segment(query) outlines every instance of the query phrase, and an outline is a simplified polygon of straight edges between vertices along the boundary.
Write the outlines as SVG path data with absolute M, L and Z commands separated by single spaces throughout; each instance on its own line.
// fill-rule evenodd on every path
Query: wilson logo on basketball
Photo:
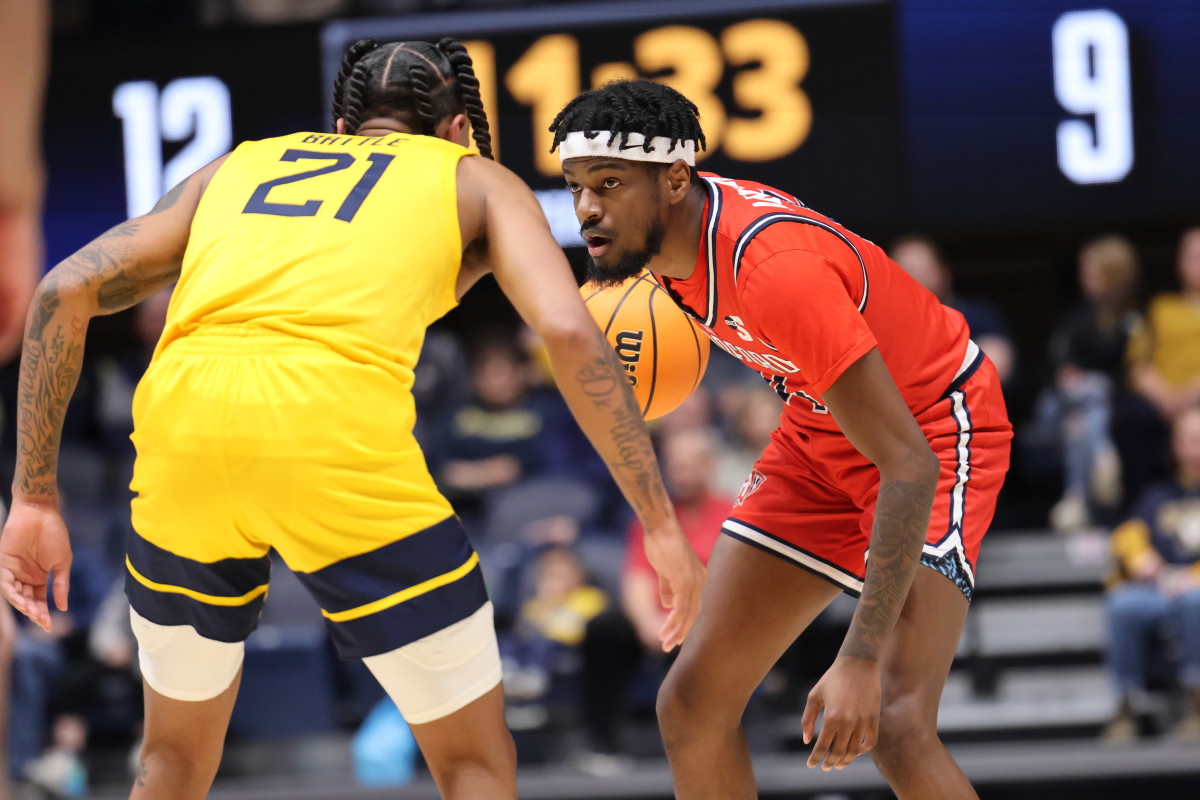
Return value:
M 678 407 L 699 384 L 708 360 L 710 342 L 649 273 L 643 273 L 621 284 L 607 287 L 585 284 L 581 289 L 588 310 L 617 356 L 627 377 L 635 399 L 645 420 L 658 418 Z
M 616 335 L 614 348 L 628 374 L 631 386 L 637 386 L 637 377 L 635 373 L 641 356 L 641 351 L 644 334 L 643 330 L 633 331 L 623 330 Z

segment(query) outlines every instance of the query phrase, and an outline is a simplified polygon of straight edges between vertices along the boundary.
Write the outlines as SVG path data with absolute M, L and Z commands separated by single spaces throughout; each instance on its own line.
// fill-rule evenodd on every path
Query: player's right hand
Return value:
M 705 568 L 676 521 L 672 519 L 670 523 L 645 529 L 644 548 L 647 559 L 658 575 L 661 604 L 669 611 L 659 633 L 663 652 L 669 652 L 683 642 L 700 612 L 702 591 L 706 575 Z
M 804 743 L 812 742 L 815 734 L 818 715 L 824 711 L 821 728 L 807 762 L 809 769 L 820 765 L 823 770 L 842 769 L 860 755 L 869 752 L 877 744 L 881 702 L 881 680 L 878 662 L 839 655 L 835 661 L 810 692 L 801 720 Z
M 48 583 L 53 572 L 53 593 L 56 605 L 61 612 L 67 610 L 72 553 L 66 526 L 57 508 L 29 503 L 15 497 L 13 507 L 0 537 L 0 593 L 18 610 L 47 632 L 51 631 L 51 619 L 47 599 Z

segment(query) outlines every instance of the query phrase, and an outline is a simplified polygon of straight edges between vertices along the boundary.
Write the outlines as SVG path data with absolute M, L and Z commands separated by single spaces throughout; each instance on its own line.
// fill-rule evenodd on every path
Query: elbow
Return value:
M 914 464 L 912 468 L 917 480 L 928 485 L 932 489 L 936 489 L 941 467 L 939 460 L 926 441 L 913 455 Z
M 61 305 L 85 304 L 89 294 L 87 282 L 68 270 L 59 265 L 47 272 L 37 284 L 31 299 L 31 310 L 39 308 L 55 308 Z
M 906 449 L 903 453 L 886 465 L 880 465 L 880 475 L 881 483 L 900 482 L 927 487 L 931 493 L 936 489 L 941 466 L 938 459 L 926 441 L 922 440 L 919 444 Z
M 576 350 L 583 350 L 593 346 L 596 341 L 598 329 L 596 324 L 585 310 L 581 308 L 579 313 L 568 315 L 557 315 L 540 323 L 535 329 L 550 350 L 558 348 Z

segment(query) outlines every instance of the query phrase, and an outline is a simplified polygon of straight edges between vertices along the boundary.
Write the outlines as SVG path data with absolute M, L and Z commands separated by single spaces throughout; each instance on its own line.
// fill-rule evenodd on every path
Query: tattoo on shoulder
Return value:
M 137 786 L 141 787 L 145 787 L 145 779 L 148 775 L 148 768 L 146 765 L 145 761 L 140 759 L 138 763 L 136 781 Z
M 156 214 L 167 210 L 176 204 L 190 180 L 190 176 L 177 184 L 170 190 L 162 196 L 148 214 Z

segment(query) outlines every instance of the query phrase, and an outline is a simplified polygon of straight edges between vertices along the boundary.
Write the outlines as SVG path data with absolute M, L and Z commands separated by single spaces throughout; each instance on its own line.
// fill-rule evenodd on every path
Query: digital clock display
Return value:
M 818 208 L 854 208 L 859 222 L 884 222 L 899 203 L 901 150 L 892 6 L 885 2 L 803 2 L 771 0 L 700 0 L 684 3 L 609 2 L 568 4 L 515 11 L 387 19 L 344 20 L 328 24 L 322 34 L 322 68 L 330 87 L 347 45 L 366 36 L 384 42 L 452 36 L 466 42 L 473 59 L 500 160 L 538 189 L 562 189 L 558 155 L 551 152 L 550 124 L 562 107 L 581 92 L 613 79 L 645 77 L 667 82 L 698 105 L 708 150 L 698 155 L 699 169 L 770 183 L 780 183 Z M 538 193 L 563 244 L 580 244 L 567 192 Z

